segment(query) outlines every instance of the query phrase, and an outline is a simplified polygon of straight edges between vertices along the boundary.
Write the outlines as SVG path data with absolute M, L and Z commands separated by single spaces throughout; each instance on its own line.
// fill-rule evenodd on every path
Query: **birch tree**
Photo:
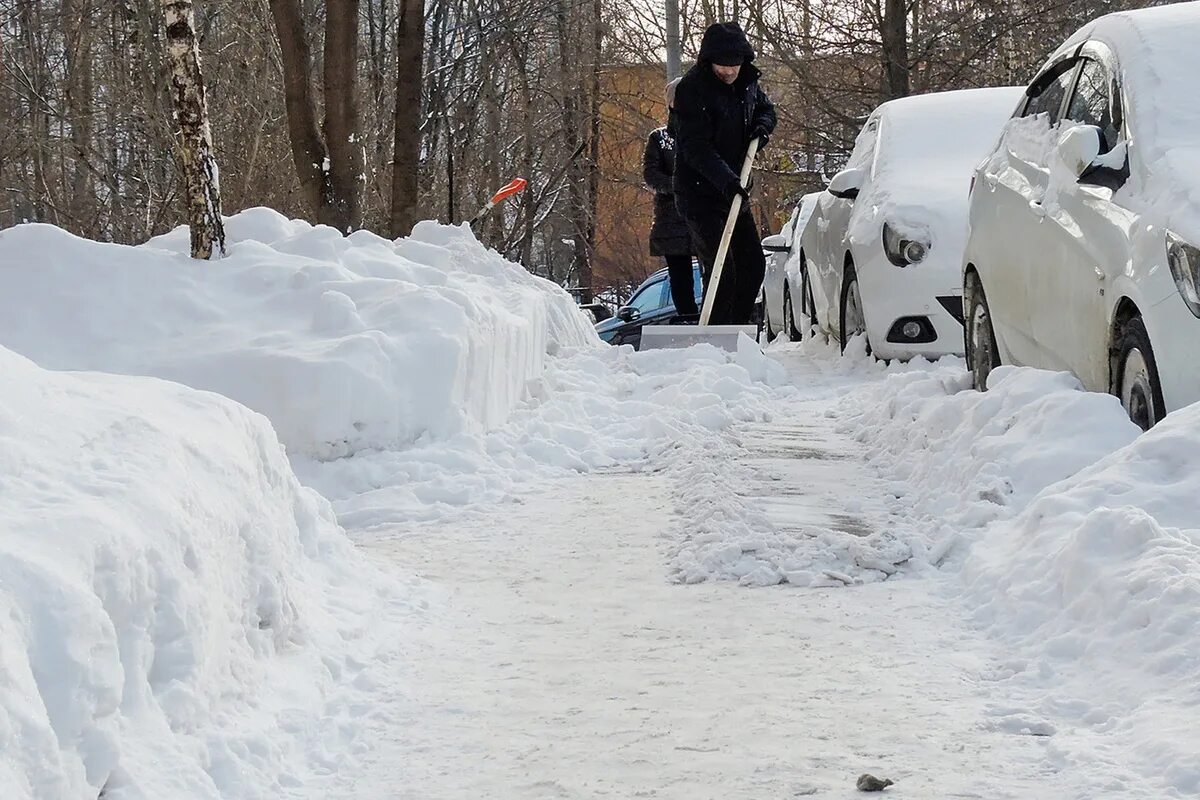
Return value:
M 218 169 L 214 155 L 191 0 L 162 0 L 165 34 L 178 156 L 184 177 L 187 220 L 190 230 L 192 258 L 208 259 L 213 256 L 214 246 L 224 252 L 224 232 L 222 220 Z

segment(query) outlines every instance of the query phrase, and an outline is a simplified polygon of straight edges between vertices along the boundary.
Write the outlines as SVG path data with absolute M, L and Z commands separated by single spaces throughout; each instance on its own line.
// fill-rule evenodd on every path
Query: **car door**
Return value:
M 1005 128 L 996 151 L 980 170 L 984 185 L 974 190 L 988 192 L 985 202 L 972 203 L 972 242 L 992 319 L 1005 358 L 1021 365 L 1050 366 L 1036 339 L 1031 320 L 1031 305 L 1037 302 L 1029 284 L 1043 267 L 1047 236 L 1043 203 L 1049 180 L 1049 163 L 1057 130 L 1079 66 L 1077 51 L 1047 66 L 1030 85 L 1025 102 Z
M 820 252 L 820 278 L 825 291 L 829 324 L 828 331 L 835 332 L 840 331 L 840 297 L 846 254 L 848 250 L 848 233 L 855 200 L 838 198 L 826 192 L 821 197 L 819 211 L 822 215 L 816 226 Z M 869 175 L 874 163 L 880 120 L 880 112 L 876 111 L 869 117 L 856 139 L 855 145 L 845 169 L 862 169 L 868 174 L 863 186 L 870 180 Z
M 1088 43 L 1081 54 L 1082 60 L 1061 128 L 1084 125 L 1100 129 L 1102 154 L 1110 154 L 1124 166 L 1088 170 L 1075 182 L 1072 172 L 1053 171 L 1042 232 L 1045 249 L 1028 287 L 1038 303 L 1031 311 L 1033 332 L 1050 366 L 1072 372 L 1092 391 L 1109 390 L 1107 287 L 1122 273 L 1130 257 L 1130 236 L 1138 216 L 1114 201 L 1114 194 L 1128 177 L 1128 159 L 1119 73 L 1111 51 L 1100 43 Z
M 668 282 L 665 276 L 643 286 L 634 296 L 625 307 L 634 310 L 634 317 L 623 324 L 613 338 L 613 344 L 631 344 L 636 348 L 640 346 L 642 326 L 649 324 L 659 324 L 666 321 L 665 316 L 673 315 L 674 309 L 671 303 Z

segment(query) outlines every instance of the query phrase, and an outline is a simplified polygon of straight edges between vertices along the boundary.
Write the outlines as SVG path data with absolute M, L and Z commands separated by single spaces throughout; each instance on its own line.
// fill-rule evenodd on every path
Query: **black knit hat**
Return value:
M 754 60 L 755 54 L 744 32 L 737 23 L 715 23 L 707 28 L 703 36 L 698 56 L 699 60 L 714 64 L 731 66 L 740 65 Z

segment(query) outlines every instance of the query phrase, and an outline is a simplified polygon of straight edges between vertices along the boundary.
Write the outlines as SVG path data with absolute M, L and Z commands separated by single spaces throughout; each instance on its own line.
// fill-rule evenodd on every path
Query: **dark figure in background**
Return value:
M 739 174 L 750 142 L 757 138 L 763 148 L 776 125 L 775 107 L 759 86 L 760 71 L 752 64 L 755 54 L 742 30 L 736 23 L 717 23 L 705 31 L 696 63 L 677 86 L 674 108 L 678 154 L 674 184 L 676 206 L 688 224 L 695 251 L 702 263 L 706 293 L 715 289 L 710 324 L 749 324 L 766 269 L 759 234 L 750 208 L 748 191 L 740 185 Z M 733 198 L 740 194 L 744 200 L 734 231 L 719 287 L 709 285 L 715 257 Z
M 652 132 L 648 138 L 643 159 L 643 175 L 645 183 L 655 192 L 654 220 L 650 235 L 650 254 L 664 258 L 668 269 L 671 294 L 677 313 L 682 316 L 696 316 L 700 313 L 696 305 L 692 257 L 692 242 L 687 224 L 675 207 L 673 180 L 676 162 L 675 125 L 672 109 L 676 87 L 680 79 L 667 83 L 666 94 L 669 124 Z

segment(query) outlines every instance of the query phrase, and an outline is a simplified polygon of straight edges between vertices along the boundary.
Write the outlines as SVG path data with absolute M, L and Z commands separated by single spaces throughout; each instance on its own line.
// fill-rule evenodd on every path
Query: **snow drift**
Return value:
M 974 531 L 991 522 L 1018 514 L 1038 493 L 1133 441 L 1139 431 L 1128 419 L 1115 396 L 1084 392 L 1078 380 L 1067 374 L 1004 366 L 993 372 L 987 392 L 969 391 L 971 378 L 956 359 L 950 365 L 898 373 L 855 397 L 843 414 L 842 427 L 867 445 L 867 456 L 875 467 L 904 484 L 906 490 L 899 502 L 916 521 L 945 535 Z
M 51 369 L 82 369 L 161 377 L 228 396 L 269 417 L 288 449 L 320 458 L 340 457 L 363 449 L 403 446 L 425 437 L 442 438 L 466 430 L 486 430 L 504 422 L 525 393 L 527 382 L 541 374 L 548 350 L 598 343 L 590 324 L 563 290 L 482 247 L 466 228 L 420 223 L 409 238 L 392 242 L 362 231 L 345 238 L 330 228 L 287 219 L 268 209 L 252 209 L 228 218 L 229 256 L 209 263 L 187 258 L 188 238 L 184 228 L 137 247 L 90 242 L 48 225 L 28 225 L 0 231 L 0 343 Z
M 154 379 L 48 372 L 0 347 L 0 641 L 0 796 L 15 800 L 274 797 L 317 761 L 307 749 L 322 747 L 319 721 L 338 679 L 354 675 L 364 646 L 352 642 L 380 599 L 372 572 L 356 555 L 322 498 L 299 485 L 267 420 L 229 400 Z
M 970 541 L 955 557 L 963 581 L 953 591 L 963 593 L 979 624 L 1003 644 L 1009 658 L 993 679 L 1012 681 L 1037 700 L 1024 709 L 997 709 L 1022 729 L 1050 737 L 1056 758 L 1083 763 L 1112 762 L 1115 775 L 1133 769 L 1162 783 L 1162 796 L 1191 796 L 1200 791 L 1194 719 L 1200 707 L 1200 514 L 1200 406 L 1185 407 L 1142 436 L 1113 396 L 1084 392 L 1076 379 L 1066 374 L 1004 366 L 992 374 L 986 394 L 967 390 L 968 380 L 959 366 L 893 376 L 856 400 L 842 422 L 868 445 L 872 463 L 905 489 L 899 500 L 914 518 L 946 536 Z M 1124 796 L 1123 785 L 1109 786 L 1112 796 Z
M 1200 405 L 1178 411 L 1133 443 L 1039 495 L 1020 516 L 989 531 L 973 549 L 964 571 L 980 622 L 1013 645 L 1014 652 L 1030 654 L 1039 672 L 1060 675 L 1059 694 L 1072 694 L 1088 702 L 1079 724 L 1104 730 L 1118 717 L 1134 751 L 1125 758 L 1141 761 L 1144 772 L 1159 776 L 1169 788 L 1189 797 L 1200 791 L 1200 765 L 1196 758 L 1197 738 L 1194 720 L 1200 708 L 1200 504 L 1195 490 L 1200 483 Z

